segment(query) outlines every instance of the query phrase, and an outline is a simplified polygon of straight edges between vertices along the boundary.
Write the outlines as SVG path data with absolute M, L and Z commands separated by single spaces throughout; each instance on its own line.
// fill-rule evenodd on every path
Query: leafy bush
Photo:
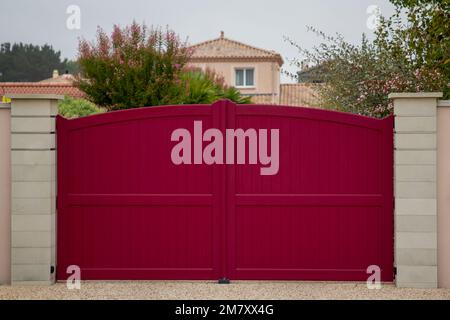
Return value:
M 449 0 L 390 0 L 396 8 L 393 16 L 388 18 L 381 17 L 381 23 L 376 32 L 375 44 L 384 53 L 408 68 L 410 77 L 418 78 L 425 87 L 431 80 L 437 82 L 432 90 L 444 92 L 444 99 L 450 99 L 450 35 L 449 20 L 450 4 Z
M 178 97 L 181 104 L 191 104 L 210 103 L 214 102 L 217 98 L 218 94 L 218 86 L 204 73 L 198 70 L 199 71 L 185 71 L 181 76 L 182 86 L 180 87 L 181 91 Z
M 239 90 L 234 87 L 229 87 L 224 89 L 220 97 L 223 98 L 228 99 L 238 104 L 247 104 L 252 103 L 251 97 L 249 96 L 243 96 L 240 92 Z
M 208 104 L 223 98 L 229 99 L 237 103 L 244 104 L 250 103 L 250 97 L 245 97 L 235 88 L 226 86 L 223 77 L 219 76 L 214 70 L 208 69 L 202 71 L 201 69 L 189 67 L 191 68 L 185 68 L 181 76 L 181 84 L 178 88 L 177 98 L 176 103 L 185 104 L 200 104 L 204 103 Z
M 315 75 L 326 83 L 318 90 L 324 107 L 370 116 L 383 117 L 391 113 L 393 108 L 392 102 L 388 98 L 389 93 L 396 92 L 444 91 L 446 97 L 449 97 L 450 67 L 449 59 L 450 45 L 450 29 L 444 24 L 447 18 L 448 0 L 391 0 L 396 7 L 396 13 L 390 18 L 380 18 L 380 25 L 375 34 L 375 41 L 368 41 L 364 35 L 360 45 L 354 45 L 345 41 L 342 36 L 330 37 L 312 27 L 308 28 L 322 38 L 323 43 L 311 50 L 305 50 L 288 38 L 289 42 L 299 49 L 300 57 L 295 63 L 300 67 L 303 61 L 308 65 L 317 66 Z M 402 19 L 402 16 L 406 17 L 406 25 Z
M 168 30 L 164 32 L 160 29 L 148 29 L 145 24 L 141 26 L 134 21 L 131 26 L 123 28 L 115 26 L 110 38 L 101 28 L 98 29 L 96 42 L 90 43 L 84 40 L 80 41 L 78 63 L 81 70 L 81 76 L 76 83 L 81 90 L 86 93 L 90 101 L 109 110 L 115 110 L 146 106 L 169 104 L 174 100 L 174 89 L 179 83 L 181 72 L 189 57 L 189 51 L 184 43 L 181 43 L 177 35 L 172 31 Z
M 103 112 L 106 111 L 98 107 L 94 104 L 84 99 L 75 99 L 66 95 L 65 98 L 59 102 L 58 107 L 59 114 L 67 118 L 75 118 Z

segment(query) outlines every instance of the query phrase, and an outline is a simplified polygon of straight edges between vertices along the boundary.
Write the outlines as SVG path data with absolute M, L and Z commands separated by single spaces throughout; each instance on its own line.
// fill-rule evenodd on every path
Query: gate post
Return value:
M 48 94 L 13 94 L 8 96 L 11 100 L 11 243 L 11 285 L 36 284 L 52 284 L 55 280 L 56 246 L 55 242 L 56 184 L 56 164 L 55 117 L 57 113 L 57 103 L 64 96 Z
M 11 247 L 10 240 L 10 189 L 11 191 L 10 164 L 10 105 L 0 101 L 0 285 L 10 284 L 10 251 Z
M 442 93 L 393 93 L 388 96 L 394 101 L 395 127 L 395 172 L 394 176 L 395 184 L 395 264 L 397 269 L 396 282 L 397 287 L 437 288 L 437 201 L 436 162 L 437 147 L 436 140 L 436 119 L 438 98 L 442 97 Z

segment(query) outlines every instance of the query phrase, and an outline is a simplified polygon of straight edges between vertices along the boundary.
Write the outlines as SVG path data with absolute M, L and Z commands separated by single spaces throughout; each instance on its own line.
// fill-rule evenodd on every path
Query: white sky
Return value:
M 309 48 L 320 43 L 318 38 L 312 33 L 306 30 L 306 26 L 312 26 L 329 34 L 340 33 L 350 42 L 358 43 L 362 33 L 372 36 L 372 31 L 366 25 L 369 15 L 366 10 L 372 5 L 378 6 L 382 14 L 389 16 L 394 10 L 388 0 L 221 0 L 106 0 L 0 0 L 0 42 L 21 42 L 37 44 L 49 43 L 62 52 L 62 56 L 72 59 L 76 56 L 78 38 L 82 37 L 90 40 L 94 38 L 97 25 L 109 32 L 114 24 L 127 25 L 134 19 L 138 22 L 145 22 L 149 25 L 169 26 L 184 39 L 188 37 L 190 44 L 218 37 L 221 30 L 225 30 L 225 36 L 254 46 L 277 51 L 285 60 L 284 68 L 290 71 L 295 71 L 286 60 L 296 57 L 296 49 L 283 40 L 284 35 L 296 40 L 302 47 Z M 81 10 L 81 28 L 77 30 L 69 30 L 66 26 L 66 21 L 69 16 L 66 12 L 68 5 L 78 5 Z M 282 77 L 282 82 L 293 82 L 289 78 Z

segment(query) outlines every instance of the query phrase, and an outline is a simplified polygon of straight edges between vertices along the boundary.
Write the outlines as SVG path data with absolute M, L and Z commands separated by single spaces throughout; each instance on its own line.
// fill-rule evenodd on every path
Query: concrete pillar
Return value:
M 437 147 L 436 138 L 437 108 L 438 98 L 442 97 L 442 93 L 395 93 L 388 96 L 394 101 L 395 127 L 395 264 L 397 269 L 396 282 L 397 287 L 437 288 L 437 186 L 436 179 Z
M 438 153 L 437 154 L 437 177 L 438 193 L 437 197 L 438 209 L 438 215 L 437 219 L 438 223 L 438 241 L 437 245 L 438 251 L 438 257 L 437 261 L 438 269 L 438 286 L 441 288 L 450 288 L 450 100 L 441 100 L 438 105 L 437 134 Z
M 55 121 L 58 100 L 64 97 L 56 95 L 37 95 L 15 94 L 7 96 L 11 99 L 11 170 L 12 174 L 11 199 L 11 281 L 13 285 L 24 284 L 51 284 L 55 282 L 56 252 L 55 226 L 56 200 L 56 158 Z
M 10 195 L 11 191 L 10 160 L 10 104 L 5 104 L 0 102 L 0 284 L 10 284 L 10 251 L 11 247 L 10 240 L 11 235 L 10 232 Z

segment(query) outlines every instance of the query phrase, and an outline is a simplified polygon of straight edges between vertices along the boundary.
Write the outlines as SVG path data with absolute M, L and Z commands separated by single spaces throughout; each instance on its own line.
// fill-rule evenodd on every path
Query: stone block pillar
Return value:
M 437 288 L 437 200 L 436 165 L 437 144 L 436 140 L 437 108 L 438 98 L 442 97 L 442 93 L 395 93 L 388 96 L 394 101 L 395 126 L 395 263 L 397 269 L 396 282 L 397 287 Z
M 56 150 L 55 121 L 58 100 L 64 97 L 56 95 L 33 95 L 16 94 L 7 96 L 11 99 L 11 207 L 11 279 L 12 285 L 25 284 L 51 284 L 55 282 L 56 259 L 56 241 L 55 237 L 56 205 Z
M 10 161 L 10 104 L 0 103 L 0 285 L 10 284 L 10 251 L 11 247 L 10 242 L 10 192 L 11 192 Z
M 441 288 L 450 288 L 450 100 L 440 100 L 438 105 L 437 134 L 437 143 L 438 147 L 437 160 L 437 180 L 438 192 L 437 197 L 438 211 L 438 215 L 437 219 L 438 223 L 438 257 L 437 261 L 438 265 L 438 286 Z

